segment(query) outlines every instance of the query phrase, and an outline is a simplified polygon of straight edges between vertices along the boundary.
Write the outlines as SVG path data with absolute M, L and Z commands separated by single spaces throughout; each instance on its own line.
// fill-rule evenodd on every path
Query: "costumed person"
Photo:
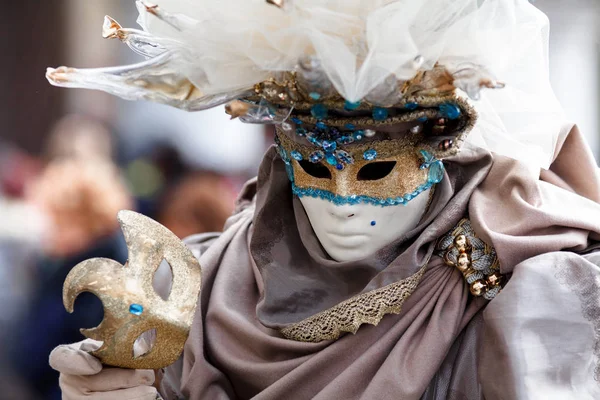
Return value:
M 87 351 L 99 348 L 91 341 L 56 348 L 49 361 L 59 372 L 65 399 L 152 398 L 159 393 L 164 399 L 579 399 L 600 397 L 600 257 L 596 251 L 600 237 L 600 178 L 593 158 L 576 126 L 566 121 L 549 85 L 547 59 L 548 19 L 527 0 L 320 1 L 306 0 L 163 1 L 158 6 L 138 2 L 142 30 L 124 29 L 108 17 L 103 36 L 118 38 L 149 60 L 122 68 L 83 70 L 69 68 L 49 69 L 47 77 L 55 85 L 101 89 L 128 99 L 147 99 L 195 111 L 226 103 L 229 114 L 249 123 L 273 123 L 277 129 L 277 143 L 264 156 L 257 179 L 248 183 L 221 235 L 194 236 L 185 242 L 199 259 L 203 279 L 197 309 L 182 356 L 176 363 L 161 371 L 106 368 Z M 159 306 L 159 301 L 130 309 L 138 315 Z

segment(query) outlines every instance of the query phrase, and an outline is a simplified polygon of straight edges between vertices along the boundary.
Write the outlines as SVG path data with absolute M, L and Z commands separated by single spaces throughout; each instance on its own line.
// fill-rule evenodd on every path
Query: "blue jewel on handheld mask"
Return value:
M 318 101 L 321 97 L 321 95 L 319 93 L 315 92 L 310 92 L 312 93 L 309 93 L 310 98 L 316 101 L 317 99 Z
M 143 312 L 143 306 L 139 304 L 131 304 L 129 308 L 129 311 L 130 313 L 138 316 L 142 314 Z
M 409 102 L 405 104 L 404 108 L 408 110 L 414 110 L 418 108 L 418 103 L 414 102 Z
M 376 221 L 371 221 L 370 225 L 371 223 L 371 226 L 375 226 L 376 225 Z
M 324 122 L 320 121 L 315 124 L 315 125 L 318 129 L 322 130 L 326 130 L 327 129 L 327 125 Z

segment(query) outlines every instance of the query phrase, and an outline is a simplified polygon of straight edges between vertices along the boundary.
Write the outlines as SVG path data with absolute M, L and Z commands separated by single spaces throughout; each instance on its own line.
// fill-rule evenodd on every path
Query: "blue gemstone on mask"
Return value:
M 417 121 L 422 122 L 427 122 L 428 120 L 429 119 L 425 116 L 421 117 L 420 116 L 417 120 Z
M 295 124 L 297 125 L 301 125 L 304 123 L 299 119 L 294 117 L 292 119 L 291 117 L 291 121 Z
M 418 108 L 418 103 L 414 102 L 409 102 L 405 104 L 404 108 L 408 110 L 414 110 Z
M 445 117 L 453 120 L 459 118 L 461 114 L 461 110 L 458 106 L 457 104 L 451 103 L 446 103 L 439 106 L 439 109 L 442 115 Z
M 340 161 L 343 163 L 348 164 L 352 164 L 354 161 L 353 157 L 347 152 L 343 150 L 335 150 L 335 155 L 338 159 Z
M 368 149 L 370 150 L 366 150 L 363 154 L 363 158 L 368 161 L 372 161 L 372 160 L 376 159 L 377 155 L 377 151 L 373 149 Z
M 371 226 L 375 226 L 376 225 L 376 221 L 371 221 L 370 225 L 371 223 Z
M 339 170 L 343 170 L 344 168 L 343 164 L 339 163 L 336 165 L 336 169 Z
M 309 158 L 310 162 L 315 163 L 317 163 L 321 161 L 325 156 L 323 152 L 321 151 L 315 151 L 309 155 Z
M 303 137 L 305 136 L 307 132 L 305 128 L 298 127 L 297 129 L 296 127 L 296 134 L 299 136 Z
M 353 136 L 355 140 L 359 141 L 363 139 L 364 135 L 364 131 L 363 130 L 359 130 L 355 132 L 354 132 Z
M 343 136 L 339 138 L 338 137 L 337 141 L 339 144 L 344 145 L 350 144 L 354 142 L 354 138 L 351 136 Z
M 351 102 L 347 100 L 346 100 L 344 104 L 344 109 L 348 111 L 351 111 L 356 109 L 360 106 L 361 102 L 359 101 L 355 102 Z
M 328 112 L 328 110 L 326 106 L 322 104 L 316 104 L 311 107 L 311 115 L 315 118 L 320 120 L 323 119 L 327 118 Z
M 374 107 L 373 109 L 372 116 L 373 114 L 373 119 L 377 121 L 381 121 L 385 120 L 388 116 L 389 113 L 387 109 L 379 107 Z
M 292 157 L 293 158 L 298 161 L 304 160 L 303 159 L 303 157 L 301 153 L 295 150 L 294 150 L 290 153 Z
M 129 308 L 129 311 L 130 313 L 138 316 L 142 314 L 143 312 L 143 306 L 138 304 L 131 304 Z
M 337 159 L 334 154 L 330 153 L 327 153 L 325 157 L 327 163 L 333 166 L 337 166 L 338 162 Z
M 337 143 L 334 141 L 330 141 L 324 140 L 322 143 L 322 148 L 327 152 L 333 152 L 337 147 Z
M 323 122 L 320 121 L 315 124 L 315 125 L 318 129 L 322 130 L 326 130 L 327 129 L 327 125 Z
M 352 130 L 356 129 L 356 126 L 354 124 L 348 123 L 343 127 L 348 130 Z
M 318 100 L 322 97 L 321 96 L 319 93 L 315 92 L 312 92 L 310 93 L 309 94 L 310 98 L 314 100 Z
M 436 184 L 442 181 L 444 177 L 444 167 L 442 162 L 438 160 L 434 162 L 429 166 L 428 178 L 428 182 L 432 184 Z

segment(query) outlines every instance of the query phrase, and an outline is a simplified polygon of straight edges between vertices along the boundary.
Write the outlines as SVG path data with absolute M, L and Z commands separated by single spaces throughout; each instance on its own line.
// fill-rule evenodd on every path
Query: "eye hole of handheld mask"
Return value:
M 362 167 L 359 171 L 357 177 L 358 181 L 378 180 L 383 178 L 390 174 L 396 165 L 396 161 L 383 161 L 377 162 L 370 163 Z
M 312 176 L 316 178 L 327 179 L 332 179 L 331 173 L 327 167 L 321 163 L 313 163 L 306 160 L 301 160 L 303 161 L 299 161 L 300 166 L 302 167 L 305 172 Z

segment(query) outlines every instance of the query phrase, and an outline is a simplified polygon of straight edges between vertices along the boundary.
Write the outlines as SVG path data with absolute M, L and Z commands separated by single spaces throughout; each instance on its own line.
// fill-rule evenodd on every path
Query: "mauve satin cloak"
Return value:
M 199 238 L 191 248 L 207 248 L 200 258 L 203 271 L 203 285 L 199 308 L 181 363 L 167 371 L 163 393 L 167 399 L 176 398 L 170 391 L 168 383 L 188 399 L 227 399 L 242 398 L 273 399 L 388 399 L 483 398 L 481 382 L 490 382 L 490 363 L 482 354 L 503 343 L 489 343 L 481 334 L 485 321 L 479 312 L 488 302 L 470 297 L 462 275 L 433 256 L 418 288 L 407 300 L 400 315 L 386 315 L 378 326 L 363 325 L 355 335 L 347 334 L 336 341 L 305 343 L 284 339 L 274 328 L 303 318 L 312 305 L 304 306 L 299 316 L 287 310 L 265 307 L 272 293 L 274 299 L 294 298 L 294 290 L 302 287 L 301 266 L 288 269 L 287 277 L 300 283 L 288 287 L 288 292 L 275 289 L 287 275 L 264 272 L 276 265 L 286 265 L 285 257 L 273 265 L 273 260 L 289 254 L 282 250 L 252 257 L 250 250 L 254 231 L 261 223 L 272 228 L 270 213 L 281 212 L 287 219 L 293 213 L 300 227 L 294 240 L 285 244 L 296 249 L 318 242 L 311 239 L 298 210 L 294 212 L 285 174 L 282 163 L 271 149 L 261 167 L 256 203 L 249 202 L 254 189 L 249 186 L 239 212 L 230 219 L 223 234 L 207 243 Z M 497 248 L 503 272 L 511 272 L 527 259 L 547 252 L 563 250 L 585 251 L 599 236 L 600 207 L 594 200 L 600 186 L 591 159 L 579 160 L 581 170 L 591 173 L 591 182 L 583 186 L 565 172 L 561 154 L 577 153 L 579 132 L 574 129 L 556 155 L 562 166 L 551 172 L 564 183 L 559 186 L 537 180 L 516 162 L 467 147 L 457 156 L 447 162 L 448 176 L 439 186 L 431 208 L 417 230 L 385 250 L 383 256 L 392 259 L 390 266 L 381 268 L 376 262 L 366 262 L 367 274 L 356 274 L 360 282 L 347 287 L 344 274 L 338 272 L 323 302 L 317 298 L 312 308 L 315 312 L 360 293 L 364 293 L 410 275 L 432 251 L 435 241 L 469 212 L 473 227 L 479 235 Z M 330 264 L 311 256 L 313 267 Z M 277 232 L 271 232 L 280 242 L 290 238 Z M 308 254 L 319 254 L 319 248 L 310 248 Z M 266 259 L 271 265 L 256 265 Z

